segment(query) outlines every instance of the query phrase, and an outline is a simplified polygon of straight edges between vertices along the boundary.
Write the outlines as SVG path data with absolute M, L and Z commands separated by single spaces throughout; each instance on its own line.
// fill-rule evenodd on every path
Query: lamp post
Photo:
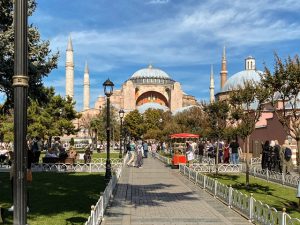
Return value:
M 15 0 L 14 13 L 14 54 L 14 74 L 13 78 L 14 98 L 14 165 L 15 163 L 13 174 L 13 197 L 14 207 L 13 224 L 24 225 L 27 223 L 27 214 L 26 210 L 27 206 L 26 189 L 27 151 L 26 135 L 27 133 L 27 107 L 28 85 L 28 55 L 27 32 L 27 21 L 28 17 L 27 15 L 28 1 L 24 0 Z
M 123 109 L 120 109 L 119 113 L 120 121 L 120 147 L 119 158 L 122 158 L 122 146 L 123 130 L 123 123 L 124 113 L 125 113 Z
M 113 93 L 113 89 L 114 85 L 108 78 L 103 84 L 104 90 L 104 92 L 107 98 L 107 116 L 106 120 L 107 124 L 106 128 L 107 140 L 107 154 L 106 165 L 105 180 L 107 184 L 111 178 L 111 171 L 110 152 L 110 97 Z

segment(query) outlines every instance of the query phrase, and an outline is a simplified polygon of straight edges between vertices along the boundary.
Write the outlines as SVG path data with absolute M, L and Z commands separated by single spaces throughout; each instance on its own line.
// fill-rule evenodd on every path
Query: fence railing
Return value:
M 103 219 L 105 210 L 108 205 L 110 199 L 116 186 L 118 181 L 122 174 L 122 170 L 128 158 L 128 154 L 127 153 L 123 160 L 120 167 L 117 168 L 114 172 L 114 174 L 105 189 L 103 193 L 100 197 L 95 205 L 91 206 L 91 212 L 89 217 L 85 224 L 86 225 L 99 225 Z
M 229 187 L 219 182 L 215 179 L 209 177 L 183 165 L 179 165 L 179 171 L 190 180 L 213 195 L 215 197 L 221 200 L 230 207 L 235 209 L 246 217 L 252 222 L 265 225 L 300 225 L 300 219 L 296 218 L 291 218 L 291 216 L 286 213 L 285 209 L 278 211 L 274 208 L 267 205 L 253 198 L 252 193 L 250 196 L 246 195 L 235 189 L 230 186 Z
M 250 175 L 261 178 L 266 180 L 292 187 L 297 188 L 300 181 L 300 176 L 298 175 L 286 174 L 268 170 L 263 169 L 253 166 L 251 166 L 249 171 Z M 245 169 L 246 168 L 243 168 L 243 172 L 246 172 Z
M 88 164 L 80 163 L 76 163 L 72 164 L 68 163 L 48 163 L 32 164 L 32 171 L 35 172 L 91 172 L 101 172 L 105 171 L 105 167 L 106 163 L 105 161 L 102 161 L 98 163 L 86 163 Z M 116 169 L 122 166 L 122 162 L 118 161 L 118 162 L 111 161 L 111 163 L 112 169 Z
M 172 159 L 161 155 L 157 153 L 154 153 L 155 158 L 156 158 L 163 162 L 164 163 L 169 165 L 170 163 L 171 165 L 171 161 Z
M 204 172 L 208 173 L 213 172 L 211 173 L 216 172 L 217 168 L 219 173 L 239 173 L 243 171 L 243 167 L 242 164 L 218 164 L 218 166 L 214 164 L 205 164 L 203 163 L 199 164 L 193 163 L 190 167 L 198 172 Z

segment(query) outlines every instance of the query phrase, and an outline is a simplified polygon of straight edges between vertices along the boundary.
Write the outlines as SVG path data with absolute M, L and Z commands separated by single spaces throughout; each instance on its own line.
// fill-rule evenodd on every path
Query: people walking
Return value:
M 134 167 L 135 165 L 135 161 L 134 163 L 135 158 L 135 154 L 136 146 L 133 139 L 132 141 L 131 139 L 129 151 L 130 158 L 128 162 L 127 161 L 127 166 L 131 166 L 132 163 Z
M 224 146 L 224 147 L 223 162 L 228 164 L 230 160 L 229 145 L 227 141 Z
M 142 143 L 144 152 L 144 157 L 147 158 L 148 156 L 148 145 L 147 141 L 145 141 Z
M 269 167 L 270 157 L 270 143 L 267 139 L 262 147 L 262 158 L 261 165 L 262 169 L 267 169 Z
M 288 140 L 285 140 L 283 145 L 282 146 L 280 153 L 280 157 L 282 164 L 282 173 L 285 174 L 290 174 L 292 170 L 293 166 L 292 159 L 292 150 Z
M 274 149 L 276 157 L 275 170 L 281 173 L 282 173 L 282 166 L 280 158 L 280 152 L 281 148 L 279 144 L 278 140 L 275 140 L 275 145 Z
M 143 160 L 143 153 L 142 155 L 143 151 L 143 147 L 142 143 L 138 143 L 137 148 L 136 146 L 137 160 L 136 167 L 138 168 L 142 168 Z
M 203 142 L 199 142 L 197 150 L 198 150 L 197 154 L 198 152 L 198 159 L 199 163 L 202 163 L 203 158 L 204 154 L 204 149 L 205 147 Z M 196 152 L 195 153 L 196 155 Z
M 239 146 L 238 142 L 234 139 L 230 144 L 229 147 L 231 150 L 231 162 L 234 164 L 238 164 L 238 160 L 239 154 L 238 152 Z

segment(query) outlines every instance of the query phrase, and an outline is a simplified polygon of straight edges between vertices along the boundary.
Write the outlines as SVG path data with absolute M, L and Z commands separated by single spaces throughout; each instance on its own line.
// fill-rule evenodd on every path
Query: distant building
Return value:
M 151 65 L 146 68 L 140 69 L 133 73 L 122 85 L 120 89 L 114 89 L 111 97 L 110 98 L 111 103 L 117 110 L 122 109 L 127 113 L 136 109 L 141 113 L 144 113 L 148 108 L 160 109 L 167 111 L 176 112 L 195 105 L 199 105 L 195 97 L 184 93 L 180 83 L 172 79 L 171 76 L 161 69 L 155 68 Z M 84 73 L 83 94 L 83 111 L 81 111 L 83 117 L 89 118 L 95 116 L 106 104 L 106 97 L 100 95 L 94 104 L 94 108 L 90 108 L 90 90 L 89 69 L 86 61 Z M 69 39 L 66 52 L 66 96 L 74 97 L 74 72 L 73 49 L 71 37 Z M 77 136 L 80 137 L 88 137 L 86 129 L 82 129 Z M 74 122 L 74 123 L 79 129 L 84 120 L 80 119 Z
M 288 135 L 283 126 L 279 121 L 270 104 L 265 104 L 260 118 L 256 125 L 254 132 L 250 136 L 250 151 L 254 157 L 259 157 L 262 149 L 261 144 L 268 140 L 278 140 L 281 145 L 283 144 L 285 139 L 289 139 L 292 144 L 293 150 L 293 159 L 294 165 L 296 162 L 296 148 L 295 141 Z M 227 62 L 224 47 L 221 66 L 220 79 L 221 80 L 220 91 L 215 94 L 216 101 L 223 100 L 229 98 L 229 93 L 233 90 L 243 86 L 245 81 L 249 81 L 260 82 L 263 72 L 256 69 L 256 65 L 255 58 L 249 55 L 245 60 L 244 70 L 238 72 L 231 76 L 227 79 L 228 72 L 226 68 L 227 68 Z M 242 139 L 238 141 L 243 149 L 244 148 Z M 210 92 L 211 94 L 214 86 L 211 81 Z

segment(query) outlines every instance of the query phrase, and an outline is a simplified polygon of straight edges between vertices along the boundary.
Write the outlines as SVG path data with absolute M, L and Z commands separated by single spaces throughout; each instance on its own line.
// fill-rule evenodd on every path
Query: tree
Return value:
M 255 126 L 259 119 L 261 115 L 263 109 L 263 105 L 268 97 L 268 92 L 261 85 L 250 80 L 251 81 L 245 81 L 243 85 L 234 90 L 230 91 L 229 101 L 231 108 L 231 119 L 236 125 L 237 132 L 238 136 L 242 138 L 246 144 L 246 186 L 250 185 L 249 184 L 249 138 L 251 134 L 255 129 Z
M 51 138 L 54 136 L 61 136 L 65 134 L 69 135 L 71 134 L 75 134 L 77 130 L 75 128 L 72 121 L 75 119 L 80 117 L 81 115 L 76 112 L 74 108 L 75 104 L 71 98 L 64 98 L 59 95 L 55 95 L 53 88 L 45 88 L 44 92 L 47 93 L 47 98 L 50 101 L 43 104 L 35 100 L 30 99 L 28 108 L 27 112 L 28 118 L 27 117 L 28 128 L 27 132 L 28 136 L 33 137 L 37 136 L 47 140 L 51 143 Z M 3 118 L 4 123 L 0 123 L 0 135 L 4 140 L 9 141 L 13 141 L 13 110 L 10 110 L 10 113 L 6 113 L 5 115 L 1 115 L 1 122 Z
M 229 108 L 230 110 L 229 105 L 227 101 L 216 101 L 218 102 L 214 102 L 207 105 L 203 105 L 204 110 L 207 114 L 208 121 L 210 130 L 209 135 L 213 139 L 217 140 L 216 159 L 216 174 L 218 174 L 218 170 L 219 152 L 219 144 L 220 140 L 224 138 L 226 133 L 226 129 L 228 126 Z
M 55 95 L 54 88 L 48 88 L 43 92 L 47 93 L 47 98 L 50 101 L 43 104 L 35 100 L 31 100 L 29 104 L 28 111 L 28 135 L 32 137 L 37 136 L 42 137 L 40 138 L 48 139 L 50 143 L 53 136 L 60 136 L 65 135 L 75 134 L 77 131 L 72 121 L 82 116 L 76 112 L 74 108 L 75 104 L 71 97 L 67 97 L 66 99 L 59 95 Z
M 173 133 L 184 132 L 198 134 L 203 137 L 203 136 L 207 136 L 208 130 L 207 131 L 208 126 L 208 122 L 207 115 L 204 111 L 203 107 L 191 107 L 191 108 L 178 113 L 174 116 L 174 120 L 175 126 L 177 130 Z
M 97 139 L 102 141 L 106 140 L 107 116 L 107 110 L 106 106 L 104 107 L 103 107 L 99 114 L 95 117 L 91 119 L 90 124 L 90 128 L 93 129 L 94 129 L 97 134 Z M 110 122 L 111 130 L 110 135 L 112 136 L 111 140 L 119 140 L 120 134 L 120 126 L 118 120 L 118 113 L 116 108 L 111 105 L 110 108 Z
M 49 41 L 45 41 L 41 40 L 40 35 L 37 28 L 32 25 L 29 25 L 28 30 L 28 62 L 29 60 L 28 68 L 29 82 L 30 86 L 28 89 L 28 93 L 31 99 L 37 100 L 39 102 L 43 102 L 47 101 L 47 93 L 44 88 L 42 78 L 51 72 L 51 70 L 57 67 L 58 53 L 51 54 L 50 45 Z M 13 95 L 12 78 L 14 74 L 14 38 L 13 15 L 13 1 L 9 0 L 1 0 L 0 7 L 0 92 L 4 92 L 7 97 L 6 101 L 0 109 L 0 113 L 3 114 L 13 108 Z M 28 0 L 28 15 L 30 16 L 34 12 L 36 5 L 35 0 Z
M 126 115 L 124 119 L 124 129 L 126 129 L 130 135 L 132 137 L 136 139 L 140 139 L 144 133 L 143 117 L 139 112 L 138 110 L 133 110 Z
M 295 139 L 297 143 L 297 163 L 298 169 L 300 172 L 300 119 L 299 106 L 300 78 L 300 63 L 299 56 L 295 54 L 294 58 L 289 57 L 284 60 L 280 59 L 276 53 L 275 55 L 275 64 L 273 74 L 265 65 L 265 74 L 262 78 L 262 84 L 269 92 L 269 100 L 280 122 L 284 127 L 288 135 Z
M 0 115 L 0 122 L 1 120 L 0 127 L 0 141 L 5 142 L 12 142 L 13 140 L 14 135 L 13 132 L 13 121 L 14 119 L 12 115 L 10 114 L 6 114 L 4 115 Z

